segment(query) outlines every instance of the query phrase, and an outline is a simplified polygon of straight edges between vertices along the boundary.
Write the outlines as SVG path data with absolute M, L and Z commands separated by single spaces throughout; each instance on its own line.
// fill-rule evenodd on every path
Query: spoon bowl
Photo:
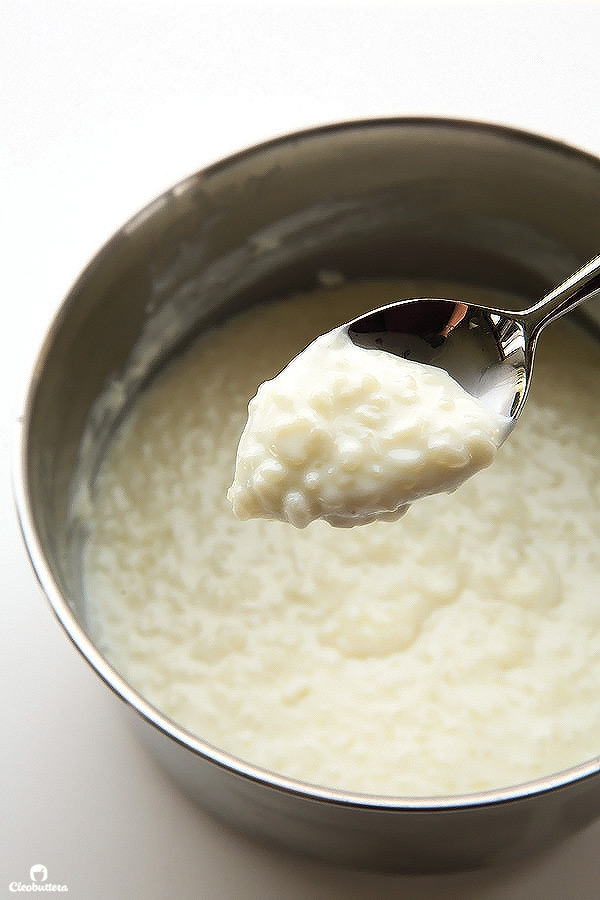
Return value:
M 444 369 L 469 393 L 509 421 L 505 436 L 509 434 L 524 406 L 530 385 L 537 340 L 544 327 L 600 292 L 600 257 L 596 257 L 542 298 L 538 303 L 518 313 L 450 299 L 424 298 L 403 300 L 376 309 L 353 320 L 345 326 L 348 335 L 355 345 L 368 349 L 378 349 L 415 361 Z

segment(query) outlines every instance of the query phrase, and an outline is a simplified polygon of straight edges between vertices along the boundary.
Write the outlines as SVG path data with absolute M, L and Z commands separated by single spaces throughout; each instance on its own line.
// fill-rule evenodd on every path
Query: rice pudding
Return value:
M 395 284 L 336 287 L 250 310 L 203 337 L 152 383 L 113 441 L 93 489 L 85 558 L 87 625 L 95 644 L 126 680 L 169 718 L 213 745 L 260 767 L 313 784 L 380 795 L 448 795 L 511 785 L 552 773 L 600 753 L 600 605 L 597 598 L 600 585 L 600 345 L 566 321 L 552 326 L 540 343 L 530 398 L 511 439 L 500 447 L 494 463 L 451 494 L 423 498 L 400 520 L 341 530 L 317 520 L 301 530 L 265 518 L 239 522 L 226 498 L 250 398 L 312 339 L 349 319 L 399 293 Z
M 463 481 L 491 463 L 508 429 L 508 421 L 469 394 L 444 370 L 373 349 L 365 349 L 354 344 L 343 326 L 317 338 L 274 378 L 260 385 L 248 408 L 248 420 L 238 446 L 234 481 L 227 494 L 236 515 L 243 520 L 254 517 L 276 518 L 302 528 L 318 517 L 340 528 L 366 524 L 376 520 L 393 521 L 405 514 L 411 502 L 433 493 L 454 491 Z

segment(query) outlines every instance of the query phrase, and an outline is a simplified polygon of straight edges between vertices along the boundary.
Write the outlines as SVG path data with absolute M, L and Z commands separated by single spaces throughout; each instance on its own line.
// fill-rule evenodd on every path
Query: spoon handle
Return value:
M 570 311 L 600 290 L 600 256 L 593 259 L 546 295 L 538 303 L 521 313 L 528 328 L 531 338 L 535 338 L 546 325 Z

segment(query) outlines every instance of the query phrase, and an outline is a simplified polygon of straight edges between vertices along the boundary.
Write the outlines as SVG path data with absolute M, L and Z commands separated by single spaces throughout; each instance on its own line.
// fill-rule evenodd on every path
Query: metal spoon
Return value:
M 510 433 L 524 406 L 530 384 L 537 341 L 542 329 L 600 291 L 600 257 L 596 257 L 528 309 L 517 313 L 454 300 L 427 298 L 403 300 L 377 309 L 359 317 L 344 326 L 351 340 L 360 347 L 380 349 L 408 359 L 439 367 L 447 371 L 464 389 L 509 420 L 506 436 Z

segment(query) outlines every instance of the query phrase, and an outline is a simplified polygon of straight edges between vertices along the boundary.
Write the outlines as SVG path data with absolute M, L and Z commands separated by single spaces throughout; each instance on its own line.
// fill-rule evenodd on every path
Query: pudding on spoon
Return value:
M 523 409 L 530 383 L 537 340 L 544 327 L 593 295 L 600 287 L 600 258 L 596 258 L 526 311 L 515 313 L 458 301 L 428 298 L 402 301 L 374 310 L 316 339 L 272 380 L 263 383 L 249 405 L 248 420 L 238 447 L 234 481 L 227 494 L 236 515 L 243 519 L 258 517 L 278 519 L 303 528 L 317 517 L 343 527 L 399 518 L 413 501 L 434 493 L 449 492 L 490 463 Z

